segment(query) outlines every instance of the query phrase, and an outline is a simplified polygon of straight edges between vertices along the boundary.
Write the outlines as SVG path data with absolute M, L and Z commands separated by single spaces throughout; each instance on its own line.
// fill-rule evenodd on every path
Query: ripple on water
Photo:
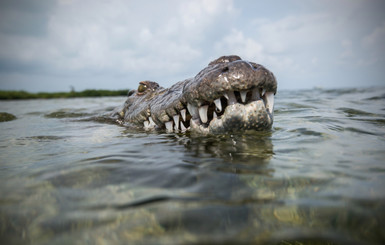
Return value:
M 337 110 L 343 112 L 348 117 L 356 117 L 363 116 L 378 117 L 381 115 L 377 114 L 376 114 L 361 110 L 352 108 L 337 108 Z
M 383 100 L 385 100 L 385 94 L 382 94 L 382 95 L 370 97 L 364 100 L 372 101 Z
M 385 239 L 382 229 L 385 225 L 384 182 L 385 176 L 383 90 L 317 90 L 278 92 L 273 131 L 265 133 L 206 136 L 145 131 L 108 124 L 102 117 L 87 117 L 103 113 L 124 102 L 124 98 L 111 102 L 111 98 L 83 100 L 30 101 L 36 106 L 26 107 L 24 103 L 9 102 L 17 107 L 9 109 L 0 103 L 1 111 L 11 111 L 20 118 L 10 123 L 1 123 L 0 194 L 0 244 L 6 239 L 16 244 L 29 242 L 47 244 L 99 243 L 118 244 L 218 244 L 222 243 L 233 244 L 366 244 L 381 244 Z
M 41 135 L 39 136 L 35 136 L 23 137 L 11 140 L 12 143 L 16 145 L 22 145 L 26 146 L 31 145 L 38 143 L 49 143 L 55 141 L 64 140 L 69 138 L 67 136 L 63 136 L 45 135 Z
M 57 111 L 56 111 L 46 114 L 45 115 L 46 118 L 79 118 L 83 117 L 92 116 L 92 114 L 84 112 L 80 112 L 83 110 L 81 109 L 75 111 L 71 109 L 61 109 Z

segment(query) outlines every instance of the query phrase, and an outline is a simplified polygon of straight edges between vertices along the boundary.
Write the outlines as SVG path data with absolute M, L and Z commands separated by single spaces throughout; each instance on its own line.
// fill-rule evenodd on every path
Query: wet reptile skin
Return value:
M 277 90 L 277 83 L 274 74 L 261 65 L 251 62 L 242 60 L 239 56 L 223 56 L 211 62 L 208 66 L 199 72 L 195 77 L 181 81 L 168 88 L 164 88 L 151 81 L 141 81 L 138 90 L 131 92 L 123 106 L 116 109 L 113 115 L 121 124 L 149 129 L 166 129 L 170 131 L 184 131 L 188 130 L 200 133 L 222 133 L 233 131 L 255 130 L 259 131 L 271 129 L 273 121 L 274 96 Z M 220 103 L 219 107 L 214 102 Z

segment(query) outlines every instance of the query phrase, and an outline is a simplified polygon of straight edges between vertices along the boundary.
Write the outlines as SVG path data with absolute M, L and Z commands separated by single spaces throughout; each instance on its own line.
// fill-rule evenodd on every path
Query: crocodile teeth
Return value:
M 228 98 L 229 102 L 229 105 L 232 105 L 237 103 L 237 101 L 235 95 L 233 91 L 230 91 L 226 93 L 228 95 L 224 97 Z
M 142 122 L 144 123 L 144 128 L 149 128 L 150 123 L 151 122 L 147 121 Z
M 241 99 L 244 104 L 246 101 L 246 99 L 247 91 L 240 91 Z
M 173 117 L 174 123 L 175 127 L 174 125 L 175 130 L 179 130 L 179 115 L 175 115 Z
M 217 115 L 215 111 L 213 113 L 213 118 L 217 118 Z
M 180 111 L 183 121 L 186 121 L 186 109 L 183 109 Z
M 187 104 L 187 108 L 192 117 L 193 118 L 197 118 L 198 116 L 198 108 L 189 103 Z
M 180 124 L 181 131 L 184 132 L 186 131 L 186 128 L 182 122 Z
M 214 102 L 216 106 L 218 112 L 221 112 L 222 110 L 222 105 L 220 99 L 221 98 L 214 100 Z
M 261 96 L 265 96 L 264 95 L 266 91 L 264 88 L 261 93 Z
M 153 127 L 152 128 L 156 126 L 156 125 L 151 117 L 149 117 L 149 123 L 150 121 L 149 127 Z
M 199 107 L 199 115 L 202 122 L 205 123 L 208 121 L 207 114 L 208 109 L 208 105 L 204 105 L 204 106 Z
M 266 92 L 265 99 L 266 97 L 266 106 L 271 114 L 272 112 L 273 114 L 274 100 L 274 93 L 272 92 Z
M 173 130 L 173 121 L 168 121 L 170 122 L 166 122 L 165 125 L 168 132 L 172 132 Z

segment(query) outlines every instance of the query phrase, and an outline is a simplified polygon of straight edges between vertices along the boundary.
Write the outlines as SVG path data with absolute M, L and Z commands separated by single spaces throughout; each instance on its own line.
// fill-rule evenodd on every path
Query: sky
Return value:
M 385 0 L 272 0 L 268 1 L 240 0 L 140 0 L 136 1 L 124 0 L 0 0 L 0 90 L 21 90 L 36 92 L 70 91 L 72 86 L 77 91 L 88 89 L 136 89 L 139 81 L 146 80 L 157 81 L 162 87 L 168 87 L 177 82 L 194 76 L 211 61 L 223 55 L 235 54 L 246 60 L 252 61 L 263 65 L 274 73 L 278 82 L 278 89 L 298 89 L 385 86 Z

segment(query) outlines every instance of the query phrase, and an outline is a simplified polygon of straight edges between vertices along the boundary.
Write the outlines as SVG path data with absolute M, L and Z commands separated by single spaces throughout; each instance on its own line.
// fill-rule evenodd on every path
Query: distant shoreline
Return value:
M 127 96 L 129 90 L 92 90 L 87 90 L 81 91 L 79 92 L 75 91 L 65 92 L 44 92 L 32 93 L 24 91 L 0 91 L 0 100 L 11 100 L 34 99 L 43 99 L 66 98 L 74 98 L 93 97 L 116 96 Z

